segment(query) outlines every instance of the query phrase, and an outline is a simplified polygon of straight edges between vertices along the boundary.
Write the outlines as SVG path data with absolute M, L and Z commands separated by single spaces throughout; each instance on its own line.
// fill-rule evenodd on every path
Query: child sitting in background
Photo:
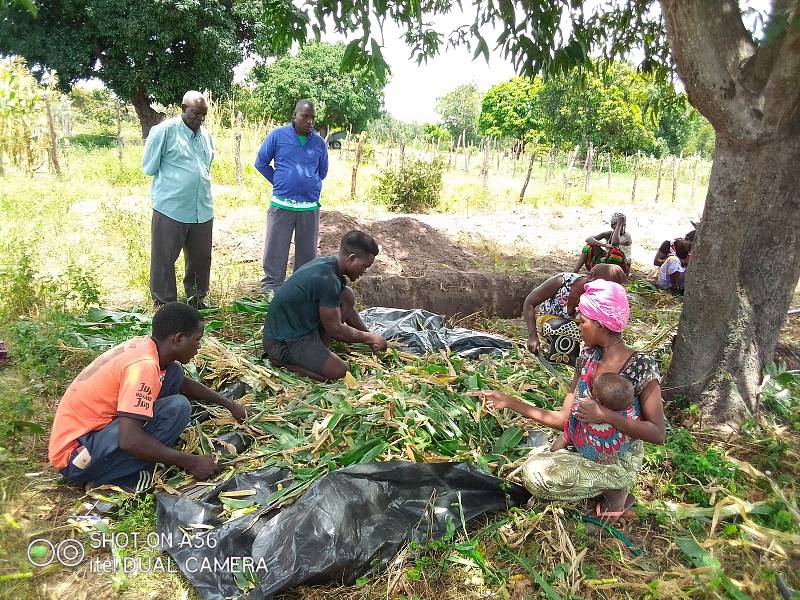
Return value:
M 551 451 L 564 449 L 576 442 L 576 446 L 584 457 L 591 460 L 608 464 L 616 462 L 620 455 L 629 449 L 631 440 L 612 426 L 604 423 L 594 424 L 584 423 L 582 427 L 576 429 L 577 419 L 575 413 L 579 404 L 575 403 L 565 423 L 563 433 L 558 436 L 551 446 Z M 593 383 L 591 397 L 606 408 L 624 414 L 628 419 L 639 420 L 638 404 L 634 403 L 635 399 L 634 388 L 631 382 L 619 374 L 607 372 L 598 376 Z
M 656 277 L 655 284 L 658 288 L 670 291 L 675 294 L 682 294 L 685 286 L 685 273 L 689 260 L 689 253 L 691 249 L 691 244 L 688 248 L 680 247 L 676 249 L 676 253 L 668 256 L 659 268 Z

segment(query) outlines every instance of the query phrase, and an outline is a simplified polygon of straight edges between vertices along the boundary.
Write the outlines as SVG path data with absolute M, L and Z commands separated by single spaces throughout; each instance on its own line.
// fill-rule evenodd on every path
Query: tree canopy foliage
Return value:
M 542 85 L 541 78 L 517 77 L 492 87 L 484 94 L 479 120 L 479 128 L 481 133 L 488 136 L 498 138 L 502 137 L 517 140 L 524 145 L 525 138 L 539 137 L 543 132 L 544 124 L 540 100 Z
M 523 142 L 525 138 L 538 137 L 541 141 L 565 147 L 586 146 L 591 142 L 595 148 L 622 153 L 641 151 L 655 155 L 686 152 L 689 139 L 705 119 L 687 103 L 685 95 L 676 95 L 669 82 L 661 82 L 639 74 L 624 63 L 611 63 L 604 69 L 589 73 L 573 72 L 552 77 L 545 81 L 540 78 L 517 77 L 490 88 L 484 97 L 479 123 L 481 133 L 488 136 L 509 138 Z M 692 150 L 709 155 L 707 140 L 693 144 Z M 712 134 L 710 150 L 714 150 Z
M 256 65 L 250 75 L 249 80 L 253 87 L 253 100 L 250 110 L 256 110 L 266 117 L 283 122 L 290 122 L 296 101 L 306 98 L 315 102 L 317 114 L 317 128 L 351 128 L 356 132 L 364 130 L 368 122 L 380 116 L 383 106 L 383 89 L 386 81 L 379 81 L 364 67 L 358 67 L 346 72 L 341 69 L 346 47 L 344 43 L 332 44 L 307 44 L 295 55 L 285 55 L 269 65 Z
M 646 122 L 643 108 L 647 101 L 647 82 L 639 75 L 624 65 L 615 62 L 599 74 L 587 73 L 582 76 L 573 73 L 552 77 L 544 87 L 540 96 L 541 108 L 549 141 L 562 145 L 578 144 L 585 146 L 591 143 L 597 148 L 614 150 L 627 153 L 639 150 L 652 151 L 655 145 L 655 134 Z
M 478 118 L 480 114 L 483 94 L 476 84 L 470 83 L 461 85 L 437 99 L 436 110 L 440 117 L 441 124 L 450 134 L 453 140 L 459 140 L 464 136 L 465 143 L 475 143 L 479 140 L 478 127 Z
M 16 3 L 0 8 L 0 53 L 16 54 L 25 58 L 34 75 L 41 78 L 49 70 L 56 70 L 60 85 L 65 91 L 79 79 L 98 78 L 120 98 L 134 104 L 145 131 L 160 118 L 149 105 L 154 101 L 165 105 L 178 103 L 187 90 L 200 88 L 218 96 L 228 92 L 232 84 L 233 68 L 249 53 L 279 52 L 287 50 L 305 28 L 305 22 L 297 12 L 286 7 L 283 1 L 260 0 L 169 2 L 165 0 L 129 4 L 99 0 L 40 0 L 35 15 Z

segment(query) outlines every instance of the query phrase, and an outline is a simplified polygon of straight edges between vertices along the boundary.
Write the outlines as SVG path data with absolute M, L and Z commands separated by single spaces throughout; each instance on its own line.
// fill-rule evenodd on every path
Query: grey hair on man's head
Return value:
M 181 105 L 184 106 L 194 103 L 200 100 L 207 102 L 206 98 L 201 92 L 194 90 L 190 90 L 185 93 L 182 100 Z

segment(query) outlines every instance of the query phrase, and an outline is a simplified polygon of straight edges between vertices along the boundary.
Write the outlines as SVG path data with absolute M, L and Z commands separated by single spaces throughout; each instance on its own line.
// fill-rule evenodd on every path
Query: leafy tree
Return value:
M 437 142 L 448 144 L 452 143 L 452 139 L 449 131 L 436 124 L 430 123 L 425 123 L 423 127 L 424 136 L 427 141 L 436 143 Z
M 516 140 L 515 148 L 520 154 L 524 149 L 526 139 L 541 134 L 543 126 L 543 118 L 539 98 L 542 86 L 541 78 L 516 77 L 495 86 L 488 90 L 483 99 L 478 125 L 482 134 L 492 137 L 504 137 Z
M 610 63 L 603 71 L 583 73 L 573 71 L 567 74 L 554 76 L 545 83 L 539 97 L 543 117 L 545 137 L 562 146 L 586 145 L 590 142 L 597 148 L 627 153 L 639 150 L 653 152 L 656 137 L 645 121 L 643 108 L 647 100 L 647 82 L 627 66 L 619 63 Z
M 211 0 L 195 0 L 191 2 L 175 2 L 164 0 L 142 3 L 121 3 L 108 0 L 42 0 L 36 3 L 39 13 L 35 16 L 15 3 L 0 9 L 0 53 L 11 53 L 24 57 L 34 74 L 41 77 L 49 70 L 55 70 L 65 91 L 79 79 L 97 77 L 121 99 L 134 104 L 144 135 L 163 117 L 150 105 L 154 101 L 165 105 L 179 103 L 186 90 L 202 88 L 216 95 L 226 94 L 232 83 L 233 69 L 246 54 L 279 52 L 287 50 L 293 42 L 303 38 L 306 17 L 285 0 L 238 0 L 234 2 L 218 2 Z
M 690 129 L 684 149 L 685 154 L 699 154 L 705 158 L 712 158 L 714 153 L 715 145 L 715 132 L 713 127 L 707 119 L 695 111 L 690 122 Z
M 713 125 L 716 135 L 714 162 L 701 226 L 693 252 L 684 304 L 665 389 L 697 403 L 716 422 L 740 422 L 756 405 L 762 369 L 772 358 L 782 324 L 800 274 L 800 239 L 796 225 L 800 216 L 800 168 L 800 18 L 800 3 L 796 0 L 774 0 L 766 10 L 756 11 L 764 27 L 757 32 L 747 29 L 739 3 L 728 2 L 723 11 L 719 0 L 652 0 L 596 2 L 569 0 L 514 0 L 478 3 L 474 23 L 452 31 L 447 39 L 430 25 L 432 15 L 447 13 L 461 4 L 452 1 L 426 0 L 417 3 L 358 0 L 316 0 L 311 8 L 317 29 L 331 22 L 337 31 L 354 33 L 345 64 L 369 64 L 379 72 L 387 67 L 372 32 L 373 22 L 383 23 L 388 19 L 402 27 L 413 57 L 421 61 L 438 53 L 446 41 L 468 46 L 488 58 L 487 30 L 501 31 L 495 45 L 524 74 L 552 77 L 577 68 L 589 73 L 605 61 L 626 58 L 634 49 L 640 58 L 639 68 L 664 81 L 677 70 L 691 104 Z
M 369 122 L 368 129 L 370 135 L 375 141 L 392 145 L 398 144 L 401 142 L 408 144 L 425 136 L 423 125 L 416 122 L 404 122 L 388 115 L 384 115 Z
M 69 96 L 77 121 L 90 126 L 98 126 L 103 129 L 110 129 L 116 126 L 117 112 L 117 102 L 108 89 L 103 88 L 90 90 L 73 87 Z
M 437 99 L 436 111 L 440 116 L 443 127 L 449 131 L 453 140 L 459 140 L 464 134 L 466 143 L 475 143 L 479 142 L 478 127 L 478 118 L 480 114 L 483 94 L 475 83 L 471 83 L 459 86 L 450 92 Z
M 307 98 L 315 102 L 317 114 L 317 128 L 321 130 L 328 128 L 346 128 L 350 126 L 357 132 L 365 129 L 369 120 L 379 117 L 383 106 L 383 89 L 386 82 L 377 79 L 372 72 L 363 67 L 356 66 L 350 72 L 341 72 L 346 47 L 344 43 L 332 44 L 323 43 L 305 45 L 296 56 L 283 56 L 270 65 L 258 65 L 252 71 L 250 79 L 255 86 L 254 93 L 265 115 L 280 122 L 290 122 L 296 101 Z
M 654 127 L 654 136 L 666 145 L 669 154 L 676 155 L 684 151 L 695 119 L 700 117 L 699 113 L 689 104 L 687 97 L 683 93 L 676 95 L 671 84 L 657 81 L 653 81 L 648 87 L 646 104 L 650 114 L 650 122 Z

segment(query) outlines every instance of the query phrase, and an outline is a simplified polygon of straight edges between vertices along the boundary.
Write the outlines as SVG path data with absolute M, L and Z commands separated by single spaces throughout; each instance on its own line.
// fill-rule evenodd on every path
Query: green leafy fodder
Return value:
M 700 448 L 690 431 L 683 429 L 676 429 L 669 434 L 664 445 L 648 447 L 647 458 L 648 463 L 655 468 L 666 469 L 669 475 L 663 492 L 675 498 L 709 507 L 712 495 L 711 488 L 721 488 L 735 495 L 740 492 L 739 472 L 736 466 L 725 458 L 723 452 L 713 447 Z
M 764 407 L 780 419 L 790 424 L 795 431 L 800 431 L 800 372 L 786 370 L 785 365 L 770 364 L 765 368 L 764 379 L 762 383 L 761 399 Z

